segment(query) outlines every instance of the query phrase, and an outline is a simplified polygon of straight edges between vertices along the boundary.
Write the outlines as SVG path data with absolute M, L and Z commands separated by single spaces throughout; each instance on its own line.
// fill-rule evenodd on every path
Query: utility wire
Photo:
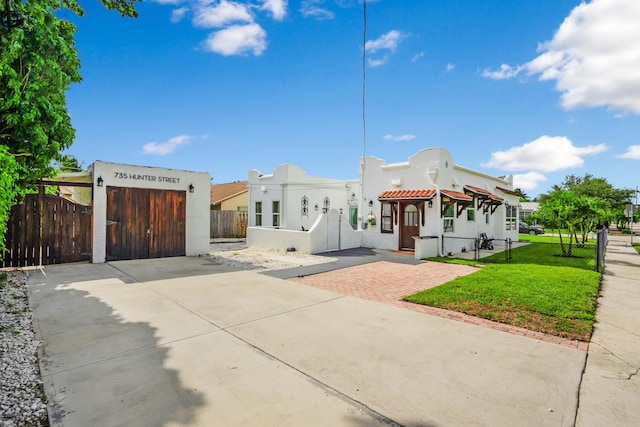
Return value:
M 365 110 L 366 102 L 366 59 L 367 15 L 367 1 L 363 0 L 363 30 L 362 77 L 362 114 L 363 136 L 363 150 L 362 163 L 360 173 L 360 184 L 362 207 L 360 208 L 364 210 L 365 191 L 364 184 L 364 175 L 366 167 L 366 108 Z
M 365 112 L 366 88 L 366 46 L 367 24 L 367 1 L 365 0 L 363 2 L 363 44 L 362 67 L 362 111 L 363 133 L 363 162 L 366 155 L 366 116 Z

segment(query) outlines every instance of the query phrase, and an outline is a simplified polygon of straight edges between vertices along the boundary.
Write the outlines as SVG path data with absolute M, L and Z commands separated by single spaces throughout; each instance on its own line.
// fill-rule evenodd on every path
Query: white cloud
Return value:
M 636 77 L 640 66 L 640 54 L 638 42 L 640 38 L 640 0 L 593 0 L 587 3 L 582 3 L 573 9 L 560 26 L 552 40 L 541 44 L 537 50 L 542 53 L 530 62 L 514 68 L 504 64 L 498 71 L 485 70 L 483 76 L 493 78 L 510 78 L 523 71 L 530 75 L 538 75 L 540 80 L 555 80 L 557 90 L 561 92 L 562 106 L 566 109 L 605 106 L 624 113 L 640 114 L 640 80 Z
M 171 154 L 176 150 L 178 146 L 189 143 L 193 136 L 185 135 L 179 135 L 168 140 L 160 143 L 156 142 L 149 142 L 143 146 L 143 153 L 147 154 L 164 155 Z
M 154 3 L 156 3 L 164 5 L 177 5 L 183 2 L 183 0 L 153 0 Z
M 618 156 L 620 158 L 625 158 L 635 160 L 640 160 L 640 145 L 633 145 L 628 147 L 627 151 L 623 154 Z
M 283 19 L 286 14 L 286 9 L 288 2 L 287 0 L 262 0 L 263 4 L 260 8 L 260 10 L 264 10 L 269 12 L 272 14 L 273 18 L 279 21 Z
M 425 53 L 424 52 L 420 52 L 412 57 L 411 62 L 415 63 L 419 59 L 423 57 L 424 57 Z
M 232 55 L 238 55 L 250 52 L 257 56 L 261 55 L 266 49 L 267 44 L 266 39 L 266 33 L 262 27 L 256 23 L 252 23 L 247 25 L 233 25 L 213 33 L 205 40 L 204 45 L 205 50 L 215 52 L 225 56 Z
M 170 22 L 175 23 L 176 23 L 180 22 L 189 11 L 190 9 L 187 7 L 180 7 L 180 8 L 173 10 L 171 14 L 170 21 Z
M 193 24 L 197 27 L 206 28 L 218 28 L 233 23 L 252 23 L 254 18 L 249 9 L 250 6 L 224 0 L 219 3 L 212 6 L 208 4 L 202 3 L 194 10 Z
M 382 58 L 378 59 L 367 58 L 367 61 L 370 67 L 377 67 L 383 65 L 387 63 L 389 59 L 388 55 L 386 55 Z
M 401 40 L 405 37 L 400 31 L 392 30 L 375 40 L 370 40 L 365 43 L 365 51 L 367 52 L 374 53 L 380 50 L 389 50 L 393 53 L 396 49 Z
M 542 183 L 548 180 L 547 177 L 540 173 L 536 172 L 529 172 L 524 174 L 519 174 L 513 175 L 514 188 L 520 188 L 524 190 L 531 190 L 536 188 Z
M 448 63 L 445 67 L 445 72 L 449 72 L 453 70 L 455 67 L 455 65 L 451 63 Z
M 305 18 L 313 18 L 317 20 L 328 20 L 334 18 L 334 13 L 328 9 L 320 6 L 325 0 L 303 0 L 301 6 L 300 11 Z
M 492 71 L 490 69 L 486 69 L 480 74 L 484 77 L 497 80 L 508 79 L 514 77 L 522 71 L 523 67 L 519 66 L 514 68 L 506 64 L 502 64 L 498 70 Z
M 584 156 L 597 154 L 609 149 L 605 144 L 591 145 L 584 147 L 576 147 L 567 137 L 553 137 L 544 135 L 533 141 L 518 147 L 514 147 L 505 151 L 493 152 L 489 161 L 481 166 L 510 171 L 528 171 L 551 172 L 564 169 L 580 167 L 584 164 Z
M 392 30 L 375 40 L 370 40 L 365 43 L 365 52 L 374 53 L 382 51 L 394 53 L 398 45 L 405 35 L 399 31 L 395 30 Z M 380 66 L 388 63 L 389 57 L 387 53 L 381 58 L 369 58 L 368 60 L 369 66 L 374 67 Z
M 396 136 L 391 134 L 388 134 L 383 137 L 385 140 L 400 141 L 409 141 L 415 139 L 416 136 L 412 134 L 408 134 L 400 135 Z

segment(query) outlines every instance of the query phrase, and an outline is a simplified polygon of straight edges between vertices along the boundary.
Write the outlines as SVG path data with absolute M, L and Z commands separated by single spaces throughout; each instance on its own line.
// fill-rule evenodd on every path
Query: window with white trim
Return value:
M 475 209 L 474 205 L 471 205 L 466 209 L 467 213 L 467 220 L 470 221 L 475 221 Z
M 272 226 L 277 227 L 281 226 L 280 225 L 280 201 L 272 201 Z
M 262 226 L 262 203 L 261 201 L 259 202 L 255 202 L 255 225 L 258 226 Z
M 506 230 L 516 230 L 517 228 L 517 207 L 516 205 L 512 205 L 506 204 Z
M 381 205 L 381 233 L 393 233 L 392 207 L 391 203 L 387 202 L 383 202 Z
M 456 204 L 451 204 L 446 207 L 443 217 L 443 232 L 454 232 L 455 205 Z

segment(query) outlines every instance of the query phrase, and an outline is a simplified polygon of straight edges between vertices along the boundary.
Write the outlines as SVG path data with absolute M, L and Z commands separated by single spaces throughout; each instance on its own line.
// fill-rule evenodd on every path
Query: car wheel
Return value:
M 537 234 L 535 230 L 529 230 L 528 234 L 531 235 L 535 235 Z

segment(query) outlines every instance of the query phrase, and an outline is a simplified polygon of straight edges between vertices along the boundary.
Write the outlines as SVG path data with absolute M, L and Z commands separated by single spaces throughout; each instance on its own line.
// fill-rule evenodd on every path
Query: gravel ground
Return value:
M 235 250 L 230 250 L 214 251 L 203 257 L 238 269 L 260 271 L 285 269 L 330 262 L 336 258 L 305 254 L 294 252 L 281 252 L 250 247 L 245 249 Z
M 48 417 L 40 373 L 37 360 L 37 352 L 40 342 L 36 340 L 32 325 L 32 315 L 28 303 L 26 283 L 27 274 L 23 272 L 0 273 L 0 426 L 4 427 L 15 426 L 49 426 Z

